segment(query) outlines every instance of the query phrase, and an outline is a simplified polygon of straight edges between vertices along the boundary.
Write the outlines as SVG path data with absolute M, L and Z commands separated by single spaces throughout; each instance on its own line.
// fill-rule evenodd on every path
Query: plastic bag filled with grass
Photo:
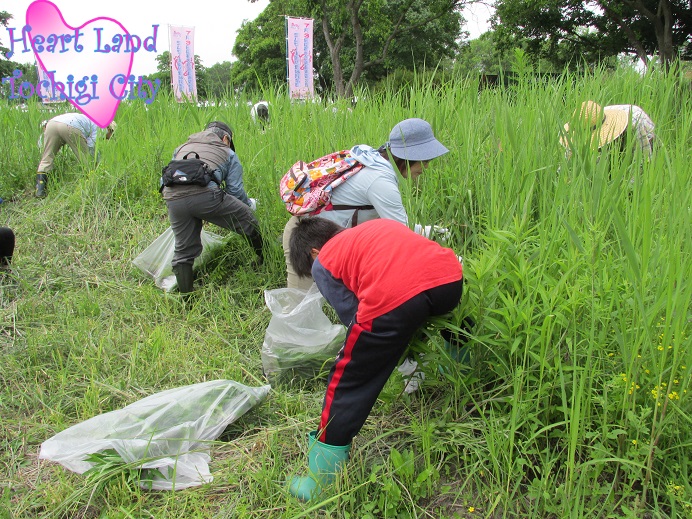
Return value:
M 265 302 L 272 315 L 266 331 L 261 351 L 261 355 L 264 374 L 272 384 L 287 382 L 294 378 L 310 378 L 329 371 L 333 362 L 345 339 L 346 329 L 342 324 L 333 324 L 322 308 L 325 301 L 315 284 L 307 291 L 291 288 L 285 288 L 265 291 Z
M 122 409 L 99 415 L 64 430 L 43 443 L 40 450 L 40 458 L 57 462 L 70 470 L 82 474 L 97 466 L 101 461 L 99 453 L 114 459 L 122 458 L 123 470 L 139 469 L 143 474 L 140 485 L 147 488 L 162 490 L 181 489 L 209 482 L 213 479 L 208 467 L 210 443 L 222 433 L 226 427 L 265 399 L 270 389 L 269 385 L 253 388 L 228 380 L 214 380 L 160 392 L 133 403 Z

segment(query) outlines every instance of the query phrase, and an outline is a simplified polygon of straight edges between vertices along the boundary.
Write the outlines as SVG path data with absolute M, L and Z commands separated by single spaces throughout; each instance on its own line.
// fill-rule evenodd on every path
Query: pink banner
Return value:
M 313 19 L 286 17 L 287 29 L 287 61 L 289 88 L 290 99 L 306 99 L 314 96 L 313 75 Z
M 42 99 L 43 103 L 57 103 L 62 101 L 60 90 L 56 88 L 54 81 L 54 73 L 49 75 L 38 63 L 37 65 L 39 91 L 39 95 Z
M 197 98 L 196 80 L 194 56 L 194 27 L 178 27 L 170 26 L 171 79 L 173 91 L 178 102 L 183 102 L 193 100 Z

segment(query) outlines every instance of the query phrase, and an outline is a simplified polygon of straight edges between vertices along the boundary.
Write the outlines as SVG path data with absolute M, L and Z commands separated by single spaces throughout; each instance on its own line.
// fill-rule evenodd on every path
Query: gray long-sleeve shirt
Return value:
M 331 203 L 335 206 L 341 205 L 352 206 L 373 206 L 373 210 L 359 210 L 358 217 L 358 223 L 379 218 L 395 220 L 408 226 L 408 218 L 403 205 L 398 183 L 398 177 L 390 162 L 383 158 L 377 150 L 367 145 L 356 145 L 351 150 L 352 157 L 366 166 L 334 190 L 331 197 Z M 355 209 L 333 210 L 319 212 L 317 216 L 328 219 L 344 227 L 352 227 L 351 222 Z

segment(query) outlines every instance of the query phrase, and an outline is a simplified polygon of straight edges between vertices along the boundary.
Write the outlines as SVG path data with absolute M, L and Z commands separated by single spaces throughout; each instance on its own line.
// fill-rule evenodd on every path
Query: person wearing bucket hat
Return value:
M 204 220 L 243 235 L 253 248 L 261 264 L 263 257 L 263 243 L 259 228 L 259 223 L 254 214 L 256 202 L 247 196 L 243 183 L 243 169 L 235 152 L 232 129 L 222 121 L 211 121 L 202 132 L 191 134 L 187 141 L 176 149 L 173 154 L 174 160 L 181 160 L 189 154 L 194 153 L 213 170 L 213 179 L 206 185 L 185 185 L 177 184 L 165 186 L 160 182 L 161 192 L 166 203 L 171 226 L 175 239 L 175 246 L 172 264 L 179 292 L 185 294 L 193 291 L 193 262 L 202 252 L 201 234 Z
M 39 146 L 42 150 L 42 156 L 37 171 L 35 195 L 40 198 L 47 196 L 47 175 L 53 168 L 55 156 L 63 146 L 68 145 L 80 161 L 84 162 L 89 157 L 94 157 L 96 144 L 96 140 L 99 128 L 91 119 L 80 113 L 65 113 L 40 123 L 41 135 L 39 139 Z M 116 122 L 112 121 L 106 128 L 106 140 L 110 139 L 116 127 Z
M 636 105 L 611 105 L 603 107 L 590 99 L 582 103 L 579 109 L 574 112 L 571 123 L 564 124 L 564 131 L 560 138 L 561 144 L 566 148 L 568 157 L 571 155 L 571 148 L 576 139 L 581 135 L 590 140 L 590 148 L 599 150 L 611 143 L 619 142 L 623 150 L 629 133 L 634 140 L 634 144 L 640 148 L 647 158 L 652 155 L 655 136 L 654 132 L 655 124 L 642 108 Z
M 427 121 L 417 118 L 411 118 L 403 121 L 394 126 L 389 137 L 389 149 L 391 153 L 395 158 L 395 162 L 399 165 L 400 161 L 407 161 L 411 163 L 419 163 L 423 165 L 431 160 L 447 153 L 449 150 L 436 139 L 431 126 Z M 400 167 L 401 174 L 406 176 L 405 169 Z M 420 174 L 417 170 L 416 177 Z
M 290 257 L 290 237 L 300 218 L 313 217 L 326 218 L 345 228 L 354 227 L 361 223 L 378 218 L 390 219 L 409 225 L 408 217 L 401 198 L 398 175 L 415 182 L 428 166 L 428 162 L 443 155 L 449 151 L 434 135 L 431 125 L 425 120 L 418 118 L 410 118 L 397 123 L 390 132 L 388 142 L 376 149 L 367 145 L 355 145 L 349 152 L 351 157 L 365 166 L 359 172 L 333 190 L 331 198 L 331 206 L 318 214 L 299 217 L 292 216 L 284 228 L 283 237 L 283 246 L 287 269 L 287 288 L 309 289 L 313 281 L 311 277 L 299 277 L 293 268 Z M 439 227 L 414 224 L 415 231 L 428 237 L 436 233 L 446 235 L 447 230 Z

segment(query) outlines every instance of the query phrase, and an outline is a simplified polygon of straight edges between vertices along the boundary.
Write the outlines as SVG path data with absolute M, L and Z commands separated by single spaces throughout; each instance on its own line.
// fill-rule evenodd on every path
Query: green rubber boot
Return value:
M 309 476 L 296 477 L 291 480 L 289 490 L 292 495 L 303 501 L 308 501 L 319 496 L 322 492 L 323 488 L 333 482 L 336 474 L 342 468 L 349 456 L 350 444 L 345 446 L 336 446 L 323 443 L 316 439 L 317 431 L 313 431 L 308 434 L 310 445 L 308 454 L 309 466 Z

